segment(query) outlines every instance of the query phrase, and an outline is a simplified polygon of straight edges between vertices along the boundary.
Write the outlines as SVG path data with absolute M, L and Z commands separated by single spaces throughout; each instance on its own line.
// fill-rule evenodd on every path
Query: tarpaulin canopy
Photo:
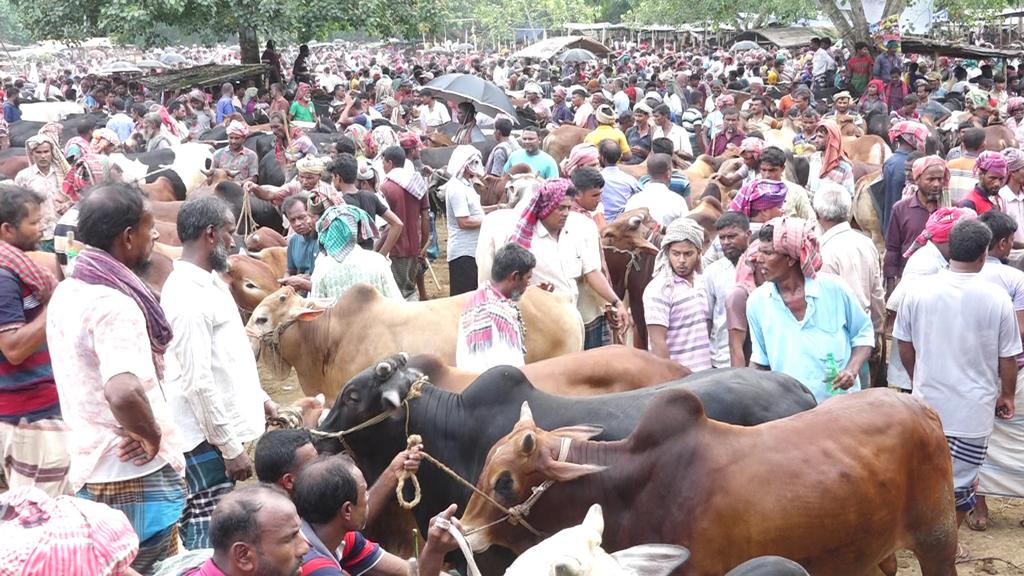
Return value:
M 529 58 L 548 59 L 567 49 L 574 48 L 580 48 L 588 50 L 598 56 L 603 56 L 610 53 L 610 49 L 596 40 L 582 36 L 564 36 L 548 38 L 535 43 L 513 54 L 516 58 Z

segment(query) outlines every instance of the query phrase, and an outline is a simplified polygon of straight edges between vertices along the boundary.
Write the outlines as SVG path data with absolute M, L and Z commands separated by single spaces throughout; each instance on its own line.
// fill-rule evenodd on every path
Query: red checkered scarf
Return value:
M 523 321 L 520 310 L 516 303 L 499 292 L 493 284 L 489 282 L 474 293 L 464 308 L 460 321 L 461 330 L 466 340 L 467 347 L 471 352 L 480 353 L 489 350 L 497 339 L 512 348 L 525 352 L 525 341 L 523 329 Z
M 0 241 L 0 267 L 8 270 L 17 276 L 22 283 L 26 285 L 41 303 L 47 303 L 57 285 L 57 279 L 47 270 L 28 257 L 23 251 L 8 243 Z
M 918 150 L 924 152 L 926 145 L 926 141 L 930 134 L 928 127 L 921 123 L 913 121 L 900 121 L 891 127 L 888 133 L 891 142 L 895 143 L 898 138 L 902 137 Z
M 815 278 L 822 265 L 822 258 L 814 224 L 804 219 L 792 217 L 780 217 L 767 222 L 773 226 L 773 236 L 772 241 L 774 250 L 793 258 L 799 262 L 801 271 L 806 278 Z
M 538 221 L 542 220 L 554 212 L 572 185 L 570 180 L 562 178 L 548 180 L 532 198 L 523 212 L 509 241 L 517 243 L 527 249 L 531 247 L 535 227 Z

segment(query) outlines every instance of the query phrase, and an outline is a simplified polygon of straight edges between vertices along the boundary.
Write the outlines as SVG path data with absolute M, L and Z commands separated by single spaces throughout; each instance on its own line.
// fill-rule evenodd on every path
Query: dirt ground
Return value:
M 988 530 L 984 532 L 973 532 L 965 526 L 960 530 L 960 537 L 970 550 L 973 560 L 958 565 L 958 575 L 963 576 L 984 576 L 989 575 L 1024 576 L 1024 528 L 1019 524 L 1024 518 L 1024 500 L 1014 500 L 998 498 L 989 498 L 990 516 Z M 447 297 L 449 288 L 447 263 L 444 257 L 446 234 L 443 219 L 436 221 L 442 255 L 431 263 L 437 281 L 436 285 L 429 271 L 425 277 L 427 294 L 430 298 Z M 287 404 L 303 396 L 294 372 L 286 380 L 275 383 L 263 378 L 264 387 L 275 401 L 282 404 Z M 922 576 L 916 560 L 911 552 L 903 552 L 898 555 L 900 576 Z

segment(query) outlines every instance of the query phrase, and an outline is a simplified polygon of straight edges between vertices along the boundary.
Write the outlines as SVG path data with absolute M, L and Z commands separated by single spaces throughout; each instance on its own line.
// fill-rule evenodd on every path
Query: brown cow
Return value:
M 177 233 L 176 222 L 172 221 L 170 222 L 158 219 L 154 221 L 154 228 L 158 231 L 160 242 L 172 246 L 182 246 L 182 243 Z
M 244 319 L 268 296 L 281 287 L 277 280 L 283 276 L 277 273 L 266 263 L 250 256 L 235 254 L 228 257 L 229 268 L 222 276 L 229 287 L 230 292 Z
M 549 133 L 543 140 L 543 150 L 554 158 L 557 163 L 568 157 L 572 148 L 578 144 L 582 143 L 590 130 L 572 125 L 562 125 Z
M 250 252 L 258 252 L 266 248 L 279 247 L 287 247 L 287 241 L 285 237 L 275 230 L 265 227 L 260 227 L 246 237 L 244 242 L 246 250 Z
M 178 213 L 184 201 L 150 201 L 150 207 L 155 219 L 171 223 L 176 223 Z
M 268 266 L 276 278 L 282 278 L 287 275 L 287 248 L 281 247 L 271 247 L 257 252 L 251 253 L 250 256 L 262 262 Z
M 881 166 L 892 155 L 892 151 L 888 144 L 879 136 L 871 134 L 859 137 L 843 137 L 843 148 L 852 162 L 858 161 L 866 163 Z
M 146 195 L 146 197 L 152 201 L 167 202 L 177 201 L 178 199 L 175 194 L 173 185 L 170 179 L 163 176 L 159 176 L 151 183 L 141 183 L 140 187 Z
M 797 561 L 812 575 L 862 575 L 884 562 L 892 575 L 896 573 L 895 552 L 906 547 L 914 551 L 924 576 L 953 575 L 957 536 L 949 452 L 938 416 L 919 399 L 880 388 L 836 397 L 809 411 L 750 428 L 733 426 L 709 420 L 698 397 L 686 390 L 665 391 L 649 405 L 632 435 L 617 443 L 588 441 L 601 430 L 582 425 L 547 432 L 537 428 L 525 403 L 519 424 L 492 448 L 477 482 L 480 490 L 508 508 L 523 503 L 544 480 L 554 482 L 533 506 L 527 520 L 536 529 L 549 534 L 576 523 L 593 503 L 601 504 L 617 528 L 605 535 L 604 545 L 610 552 L 641 543 L 660 542 L 683 545 L 694 554 L 681 571 L 682 575 L 720 575 L 752 557 L 779 555 Z M 461 521 L 466 531 L 489 526 L 468 536 L 475 551 L 496 543 L 521 553 L 535 541 L 524 528 L 500 521 L 501 511 L 474 494 Z
M 566 396 L 583 396 L 628 391 L 683 378 L 692 373 L 689 369 L 671 360 L 660 358 L 648 352 L 625 346 L 615 345 L 590 350 L 577 352 L 528 364 L 520 369 L 535 387 L 551 394 Z M 451 367 L 435 355 L 421 354 L 410 358 L 407 365 L 424 373 L 433 385 L 454 392 L 461 392 L 481 374 Z
M 305 395 L 312 396 L 322 393 L 333 403 L 341 386 L 359 372 L 385 356 L 404 350 L 412 354 L 432 353 L 454 366 L 458 323 L 463 308 L 472 293 L 422 302 L 398 302 L 385 298 L 369 284 L 357 284 L 347 290 L 333 306 L 323 308 L 305 300 L 289 287 L 281 288 L 267 297 L 255 310 L 247 325 L 250 335 L 259 339 L 260 354 L 268 355 L 269 367 L 277 377 L 284 377 L 289 366 L 294 367 Z M 527 290 L 519 304 L 525 326 L 527 363 L 582 350 L 582 323 L 574 307 L 558 296 L 532 286 Z

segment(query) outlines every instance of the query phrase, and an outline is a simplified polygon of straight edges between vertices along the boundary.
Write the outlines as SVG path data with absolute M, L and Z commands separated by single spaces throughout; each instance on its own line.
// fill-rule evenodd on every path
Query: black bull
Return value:
M 589 424 L 604 427 L 597 440 L 624 439 L 636 425 L 647 404 L 660 389 L 680 387 L 690 389 L 700 397 L 710 418 L 746 426 L 786 417 L 816 406 L 813 396 L 801 383 L 784 374 L 743 368 L 706 371 L 675 382 L 628 392 L 587 397 L 562 398 L 539 391 L 515 368 L 503 366 L 486 371 L 460 395 L 428 385 L 423 386 L 420 397 L 408 401 L 408 416 L 403 408 L 391 418 L 345 437 L 369 483 L 380 476 L 395 455 L 407 447 L 407 434 L 421 434 L 426 451 L 449 466 L 463 478 L 475 484 L 491 446 L 514 428 L 522 403 L 528 400 L 537 424 L 548 430 L 570 425 Z M 400 398 L 405 398 L 420 372 L 406 368 L 403 355 L 394 355 L 357 375 L 344 386 L 320 430 L 326 433 L 349 429 L 393 408 Z M 423 501 L 413 510 L 422 531 L 431 517 L 454 502 L 464 511 L 471 492 L 431 465 L 423 465 L 418 473 Z M 316 445 L 321 452 L 338 452 L 341 448 L 339 440 L 322 439 Z
M 100 112 L 96 113 L 78 114 L 70 115 L 60 123 L 63 128 L 60 145 L 62 145 L 72 138 L 78 135 L 78 128 L 88 120 L 92 120 L 96 128 L 105 126 L 107 119 L 106 113 Z M 26 141 L 37 134 L 39 129 L 46 123 L 42 122 L 22 120 L 9 125 L 9 130 L 12 147 L 24 147 Z

